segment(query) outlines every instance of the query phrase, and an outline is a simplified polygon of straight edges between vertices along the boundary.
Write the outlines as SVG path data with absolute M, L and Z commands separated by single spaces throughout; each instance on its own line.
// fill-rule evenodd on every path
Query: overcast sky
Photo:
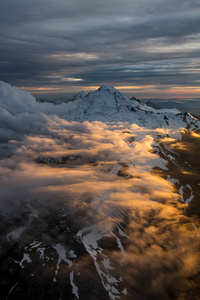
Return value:
M 88 91 L 96 89 L 100 85 L 113 85 L 126 94 L 133 95 L 143 98 L 199 97 L 200 89 L 200 0 L 194 0 L 98 0 L 32 0 L 0 0 L 0 79 L 11 84 L 30 91 L 37 97 L 56 98 L 66 98 L 82 90 Z

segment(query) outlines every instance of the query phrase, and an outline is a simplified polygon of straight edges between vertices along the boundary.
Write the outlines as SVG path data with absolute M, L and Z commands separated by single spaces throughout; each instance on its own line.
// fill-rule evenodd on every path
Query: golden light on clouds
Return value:
M 158 86 L 150 85 L 145 85 L 143 86 L 113 86 L 117 89 L 122 90 L 135 90 L 148 89 L 155 88 Z
M 64 250 L 78 244 L 78 250 L 81 244 L 85 250 L 80 252 L 73 248 L 76 258 L 68 263 L 59 261 L 57 266 L 53 267 L 52 262 L 58 263 L 55 258 L 41 263 L 39 250 L 31 258 L 36 265 L 42 269 L 39 277 L 51 267 L 55 277 L 62 285 L 62 276 L 65 286 L 69 273 L 79 271 L 83 276 L 90 271 L 92 276 L 97 273 L 91 270 L 91 264 L 95 265 L 102 277 L 102 282 L 120 291 L 118 278 L 123 278 L 123 289 L 127 287 L 127 293 L 132 295 L 132 285 L 139 287 L 139 292 L 145 293 L 143 299 L 148 299 L 148 294 L 162 296 L 164 289 L 173 289 L 176 295 L 183 283 L 186 291 L 189 285 L 189 277 L 198 273 L 199 258 L 197 254 L 199 250 L 199 236 L 191 220 L 182 214 L 184 206 L 180 201 L 174 185 L 163 177 L 163 171 L 168 172 L 168 162 L 153 151 L 154 136 L 162 134 L 167 138 L 162 140 L 173 145 L 175 140 L 167 135 L 175 132 L 159 128 L 151 130 L 134 124 L 122 123 L 109 124 L 97 121 L 93 122 L 72 122 L 56 117 L 46 117 L 47 134 L 25 135 L 23 143 L 13 140 L 10 146 L 15 147 L 13 155 L 0 164 L 0 191 L 4 201 L 4 208 L 18 216 L 23 212 L 23 226 L 27 226 L 29 231 L 33 221 L 36 232 L 32 235 L 34 240 L 42 235 L 43 241 L 50 247 L 49 240 L 55 246 L 61 244 Z M 30 241 L 30 234 L 25 231 L 22 242 Z M 45 255 L 51 256 L 53 252 L 45 250 Z M 160 172 L 154 173 L 153 167 L 159 168 Z M 12 199 L 20 199 L 21 206 Z M 32 215 L 26 221 L 25 214 Z M 66 242 L 68 235 L 69 230 L 70 243 Z M 33 214 L 39 212 L 36 219 Z M 115 267 L 106 268 L 108 264 Z M 149 289 L 143 289 L 144 284 Z M 11 224 L 10 231 L 14 229 Z M 110 282 L 111 275 L 114 279 Z M 28 211 L 32 208 L 32 214 Z
M 200 134 L 198 134 L 194 132 L 193 132 L 190 134 L 194 137 L 200 138 Z
M 63 81 L 74 82 L 79 82 L 84 81 L 84 80 L 80 78 L 76 78 L 68 77 L 70 78 L 66 77 L 68 78 L 64 78 L 60 79 Z
M 58 91 L 61 89 L 58 87 L 20 87 L 20 89 L 32 92 L 44 92 L 49 91 L 51 92 Z

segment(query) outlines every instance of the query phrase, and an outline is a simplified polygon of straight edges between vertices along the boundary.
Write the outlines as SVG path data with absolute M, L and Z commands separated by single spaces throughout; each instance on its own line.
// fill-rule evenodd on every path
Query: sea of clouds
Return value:
M 191 285 L 190 278 L 198 273 L 199 259 L 198 255 L 199 238 L 189 218 L 183 215 L 184 204 L 180 204 L 178 195 L 171 184 L 161 175 L 153 171 L 155 167 L 167 172 L 167 162 L 153 151 L 156 136 L 170 134 L 170 130 L 142 128 L 135 124 L 122 123 L 84 122 L 69 122 L 55 114 L 57 110 L 63 110 L 65 103 L 58 108 L 51 104 L 40 104 L 28 93 L 0 81 L 0 201 L 1 243 L 0 254 L 6 261 L 8 253 L 17 247 L 28 253 L 30 261 L 21 260 L 21 267 L 36 276 L 40 271 L 40 276 L 49 276 L 49 280 L 63 281 L 62 272 L 65 276 L 65 281 L 70 281 L 72 269 L 74 276 L 80 272 L 85 280 L 81 288 L 84 293 L 89 293 L 86 286 L 89 278 L 94 278 L 95 269 L 110 299 L 186 299 L 185 292 Z M 49 271 L 50 262 L 40 262 L 40 256 L 33 256 L 29 250 L 36 241 L 43 244 L 44 248 L 51 247 L 58 250 L 58 246 L 66 249 L 65 258 L 61 259 L 58 252 L 59 262 L 54 268 L 53 276 Z M 73 245 L 73 241 L 80 241 L 86 252 L 84 258 Z M 76 258 L 71 265 L 67 260 L 71 258 L 67 253 L 69 246 L 74 252 Z M 71 240 L 67 240 L 66 227 L 73 232 Z M 59 217 L 68 225 L 58 228 Z M 28 266 L 29 262 L 37 263 L 38 269 Z M 20 264 L 14 250 L 13 259 Z M 91 269 L 91 258 L 95 268 Z

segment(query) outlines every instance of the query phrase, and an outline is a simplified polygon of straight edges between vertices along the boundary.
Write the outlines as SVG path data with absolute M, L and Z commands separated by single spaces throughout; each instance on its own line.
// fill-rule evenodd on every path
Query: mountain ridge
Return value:
M 134 97 L 130 98 L 124 95 L 112 86 L 100 86 L 96 91 L 92 91 L 87 94 L 83 92 L 76 95 L 73 99 L 66 103 L 66 111 L 60 116 L 71 121 L 96 121 L 110 122 L 123 121 L 131 123 L 135 123 L 140 126 L 146 126 L 151 128 L 160 127 L 166 127 L 171 126 L 176 127 L 184 127 L 195 130 L 199 127 L 200 129 L 200 122 L 189 113 L 183 113 L 176 109 L 163 109 L 165 108 L 158 109 L 151 107 Z

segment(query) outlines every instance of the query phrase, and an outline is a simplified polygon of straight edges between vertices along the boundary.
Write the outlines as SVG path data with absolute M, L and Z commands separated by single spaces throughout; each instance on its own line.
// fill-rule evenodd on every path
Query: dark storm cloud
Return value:
M 0 2 L 0 25 L 1 29 L 0 40 L 0 79 L 19 86 L 30 87 L 39 87 L 78 85 L 111 84 L 115 85 L 136 83 L 141 85 L 149 83 L 156 85 L 163 84 L 191 85 L 196 86 L 197 74 L 199 70 L 200 5 L 198 1 L 170 1 L 144 0 L 139 2 L 126 0 L 122 2 L 114 0 L 104 1 L 61 1 L 38 1 L 28 2 L 24 0 L 18 1 L 11 0 Z M 172 65 L 168 70 L 162 64 Z M 179 68 L 183 62 L 186 68 Z M 80 79 L 84 81 L 75 81 Z

